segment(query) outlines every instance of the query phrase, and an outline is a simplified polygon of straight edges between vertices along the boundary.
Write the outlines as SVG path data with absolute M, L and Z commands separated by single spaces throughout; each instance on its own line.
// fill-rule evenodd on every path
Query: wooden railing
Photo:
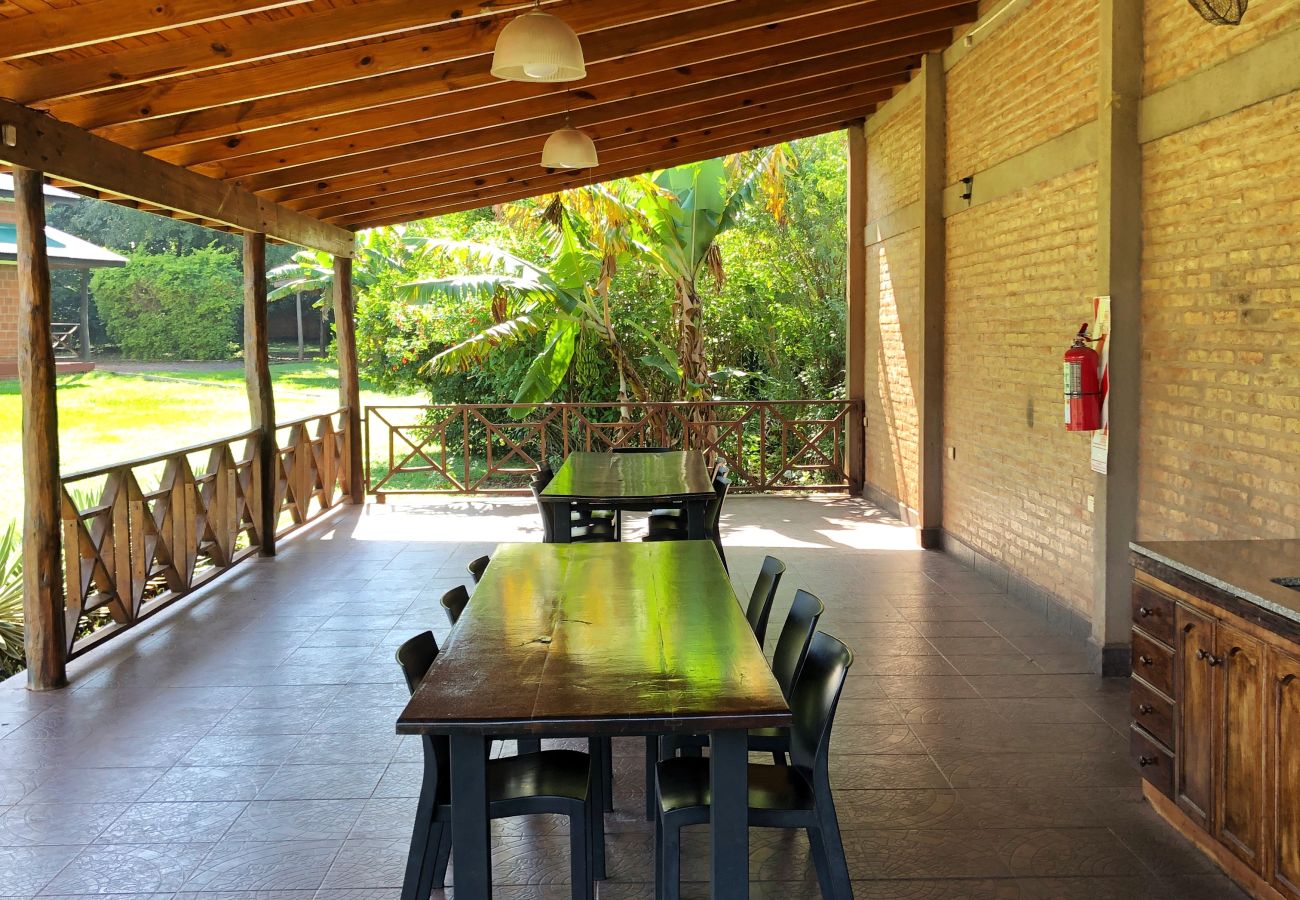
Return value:
M 861 414 L 859 405 L 847 400 L 733 401 L 602 404 L 371 406 L 365 411 L 367 491 L 374 494 L 527 492 L 527 479 L 544 459 L 561 459 L 573 450 L 599 451 L 636 446 L 684 447 L 703 451 L 710 460 L 723 460 L 730 468 L 733 490 L 745 492 L 797 491 L 842 492 L 849 489 L 845 469 L 845 424 Z
M 65 358 L 74 358 L 80 356 L 82 336 L 80 323 L 69 323 L 53 322 L 51 326 L 51 333 L 53 350 L 56 357 Z
M 65 571 L 65 622 L 68 657 L 75 656 L 147 618 L 258 551 L 263 542 L 257 431 L 252 430 L 211 442 L 62 477 L 61 509 Z M 279 511 L 275 533 L 284 535 L 340 503 L 347 494 L 345 458 L 349 447 L 346 408 L 278 425 L 274 501 Z

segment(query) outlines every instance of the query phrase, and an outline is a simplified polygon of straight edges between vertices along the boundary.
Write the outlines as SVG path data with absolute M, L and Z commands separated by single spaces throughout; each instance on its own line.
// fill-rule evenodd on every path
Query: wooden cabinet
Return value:
M 1159 811 L 1257 897 L 1300 899 L 1300 641 L 1233 613 L 1179 587 L 1164 584 L 1141 572 L 1133 593 L 1132 757 L 1147 785 L 1147 796 Z
M 1215 673 L 1208 663 L 1214 650 L 1215 620 L 1180 603 L 1175 611 L 1176 695 L 1177 703 L 1175 801 L 1204 831 L 1212 828 L 1213 801 L 1215 693 Z
M 1300 899 L 1300 656 L 1275 650 L 1270 655 L 1271 669 L 1267 702 L 1268 718 L 1265 724 L 1268 751 L 1271 811 L 1266 823 L 1271 834 L 1271 883 L 1283 896 Z

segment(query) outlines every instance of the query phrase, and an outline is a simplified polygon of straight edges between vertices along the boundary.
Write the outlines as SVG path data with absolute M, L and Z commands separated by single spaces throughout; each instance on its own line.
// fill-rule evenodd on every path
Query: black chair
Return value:
M 570 515 L 571 543 L 609 542 L 617 539 L 616 528 L 612 511 L 598 511 L 571 509 Z M 544 466 L 531 481 L 530 488 L 542 519 L 543 529 L 543 541 L 554 542 L 555 536 L 547 505 L 541 500 L 541 493 L 555 476 L 548 466 Z
M 467 565 L 467 569 L 475 584 L 480 581 L 490 562 L 490 556 L 486 555 L 476 558 Z
M 451 625 L 456 625 L 470 599 L 470 594 L 463 585 L 458 585 L 442 595 L 441 603 Z
M 649 541 L 682 540 L 687 539 L 689 532 L 686 518 L 682 510 L 664 510 L 650 513 L 649 522 L 649 533 L 642 540 Z M 706 537 L 714 542 L 725 568 L 726 559 L 720 536 L 720 519 L 722 507 L 730 487 L 730 481 L 725 474 L 719 474 L 713 481 L 714 495 L 708 500 L 705 511 L 705 529 Z M 674 513 L 668 516 L 658 515 L 662 512 Z
M 671 452 L 672 448 L 666 447 L 638 446 L 620 446 L 611 448 L 611 452 L 618 454 L 657 453 L 662 453 Z
M 593 900 L 593 853 L 596 846 L 603 848 L 603 817 L 592 810 L 592 768 L 588 754 L 571 750 L 548 750 L 488 760 L 489 817 L 493 819 L 535 814 L 558 814 L 569 818 L 573 900 Z M 449 742 L 446 736 L 423 735 L 424 777 L 417 808 L 405 883 L 415 886 L 415 898 L 426 900 L 434 889 L 443 889 L 451 848 L 451 824 Z M 411 694 L 420 685 L 439 652 L 434 635 L 426 631 L 406 641 L 397 651 L 397 659 Z
M 853 895 L 830 784 L 829 751 L 834 714 L 853 655 L 847 646 L 829 634 L 815 634 L 792 693 L 791 766 L 758 764 L 748 765 L 749 827 L 807 828 L 822 895 L 827 900 L 852 900 Z M 709 761 L 701 758 L 681 757 L 659 762 L 657 769 L 656 863 L 657 897 L 674 900 L 680 895 L 680 829 L 684 826 L 709 822 L 711 799 Z
M 786 568 L 783 562 L 771 556 L 766 556 L 755 583 L 746 612 L 746 617 L 760 646 L 764 645 L 771 609 L 777 589 Z

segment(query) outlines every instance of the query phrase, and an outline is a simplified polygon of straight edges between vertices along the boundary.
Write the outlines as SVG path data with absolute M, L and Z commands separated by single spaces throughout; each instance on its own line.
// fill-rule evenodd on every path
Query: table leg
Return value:
M 708 538 L 705 521 L 706 507 L 706 501 L 700 500 L 691 500 L 686 503 L 686 509 L 688 533 L 688 538 L 692 540 L 702 540 Z
M 743 728 L 712 732 L 710 746 L 710 771 L 712 802 L 711 818 L 712 822 L 711 871 L 712 897 L 730 900 L 748 900 L 749 891 L 748 788 L 747 784 L 748 736 Z
M 490 831 L 486 773 L 487 761 L 487 744 L 484 737 L 476 735 L 453 735 L 450 739 L 450 773 L 453 813 L 452 820 L 454 868 L 453 886 L 456 895 L 489 900 L 492 895 Z
M 571 505 L 567 502 L 550 501 L 543 505 L 551 520 L 551 540 L 555 543 L 571 543 L 572 537 Z

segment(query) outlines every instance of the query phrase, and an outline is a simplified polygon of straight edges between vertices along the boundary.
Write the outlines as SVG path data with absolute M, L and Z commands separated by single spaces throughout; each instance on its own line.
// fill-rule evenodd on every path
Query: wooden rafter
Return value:
M 741 36 L 728 35 L 588 65 L 588 76 L 575 91 L 562 93 L 552 86 L 500 82 L 451 92 L 433 102 L 413 100 L 246 132 L 183 143 L 185 131 L 167 139 L 178 143 L 157 147 L 139 146 L 139 139 L 170 120 L 152 120 L 106 133 L 179 165 L 194 166 L 257 153 L 288 152 L 286 148 L 423 122 L 495 108 L 503 120 L 511 118 L 526 103 L 559 111 L 742 73 L 797 60 L 806 61 L 848 51 L 860 51 L 860 63 L 909 56 L 944 46 L 952 24 L 967 17 L 960 11 L 948 10 L 915 18 L 915 26 L 927 31 L 899 38 L 901 23 L 892 22 L 879 26 L 863 25 L 835 14 L 804 17 L 769 28 L 750 29 Z

